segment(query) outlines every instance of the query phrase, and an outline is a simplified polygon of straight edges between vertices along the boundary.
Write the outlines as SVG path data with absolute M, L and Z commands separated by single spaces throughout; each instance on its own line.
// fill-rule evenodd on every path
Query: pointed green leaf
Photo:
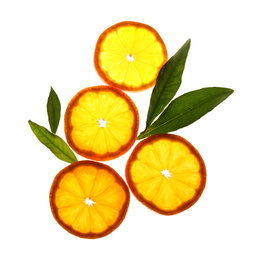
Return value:
M 54 133 L 55 134 L 57 130 L 59 124 L 61 112 L 61 105 L 58 97 L 56 93 L 53 89 L 52 86 L 51 88 L 47 103 L 47 107 L 48 119 L 52 133 Z
M 155 134 L 172 132 L 189 125 L 196 121 L 209 112 L 213 109 L 233 93 L 233 89 L 214 87 L 205 88 L 189 92 L 173 100 L 156 121 L 144 132 L 140 134 L 137 138 L 139 140 Z
M 183 71 L 184 71 L 185 64 L 190 46 L 191 41 L 192 40 L 188 39 L 185 44 L 181 47 L 177 53 L 169 59 L 165 65 L 163 66 L 158 75 L 157 80 L 152 92 L 147 118 L 146 124 L 146 128 L 151 125 L 154 120 L 165 108 L 172 99 L 176 93 L 181 84 Z
M 77 158 L 69 147 L 64 141 L 63 139 L 47 130 L 46 128 L 39 125 L 29 120 L 28 122 L 33 132 L 41 143 L 45 145 L 48 149 L 50 149 L 53 154 L 58 158 L 66 162 L 71 163 L 77 161 Z

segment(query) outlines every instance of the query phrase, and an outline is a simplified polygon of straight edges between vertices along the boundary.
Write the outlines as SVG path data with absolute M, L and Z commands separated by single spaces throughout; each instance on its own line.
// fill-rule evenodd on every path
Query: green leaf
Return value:
M 233 89 L 214 87 L 204 88 L 197 90 L 189 92 L 173 100 L 160 116 L 151 126 L 147 128 L 145 132 L 141 133 L 137 138 L 139 140 L 155 134 L 172 132 L 189 125 L 199 119 L 207 113 L 213 109 L 233 93 Z
M 66 162 L 71 163 L 77 161 L 77 158 L 69 147 L 64 141 L 63 139 L 47 130 L 46 128 L 39 125 L 29 120 L 28 122 L 33 132 L 41 143 L 51 150 L 52 153 L 58 158 Z
M 57 130 L 59 124 L 61 112 L 61 105 L 58 97 L 56 93 L 53 89 L 52 86 L 51 88 L 47 103 L 47 107 L 48 119 L 52 133 L 54 133 L 55 134 Z
M 182 75 L 184 70 L 185 64 L 190 46 L 191 41 L 189 38 L 185 43 L 174 56 L 172 56 L 162 68 L 159 73 L 157 78 L 156 83 L 153 89 L 150 101 L 146 124 L 146 128 L 149 127 L 154 120 L 165 108 L 172 99 L 176 93 L 180 86 L 182 81 Z

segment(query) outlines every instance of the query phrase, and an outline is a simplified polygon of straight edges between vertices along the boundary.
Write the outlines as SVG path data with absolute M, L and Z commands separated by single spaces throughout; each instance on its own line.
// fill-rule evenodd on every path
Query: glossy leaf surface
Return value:
M 153 121 L 165 108 L 172 99 L 176 93 L 181 84 L 183 71 L 184 71 L 185 64 L 190 46 L 191 41 L 189 38 L 186 42 L 179 50 L 175 55 L 170 58 L 160 71 L 156 81 L 156 83 L 153 89 L 150 101 L 146 124 L 146 127 L 150 126 Z
M 65 141 L 58 136 L 54 134 L 53 134 L 44 127 L 41 126 L 29 120 L 28 122 L 33 132 L 40 142 L 45 145 L 48 149 L 50 149 L 53 154 L 58 158 L 66 162 L 71 163 L 72 163 L 78 160 L 73 152 L 65 142 Z
M 50 92 L 48 99 L 47 106 L 48 119 L 52 133 L 54 133 L 55 134 L 57 130 L 59 124 L 61 112 L 61 106 L 60 101 L 56 93 L 53 89 L 52 86 Z
M 232 89 L 215 87 L 211 87 L 209 88 L 204 88 L 197 90 L 189 92 L 173 100 L 169 105 L 159 117 L 151 126 L 147 128 L 145 132 L 141 133 L 137 138 L 139 140 L 155 134 L 172 132 L 189 125 L 196 121 L 206 114 L 212 110 L 234 92 Z

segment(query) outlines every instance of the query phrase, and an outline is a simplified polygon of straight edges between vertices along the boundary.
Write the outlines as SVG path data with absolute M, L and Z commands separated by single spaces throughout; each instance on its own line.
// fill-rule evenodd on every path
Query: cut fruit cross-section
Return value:
M 135 142 L 137 136 L 139 125 L 139 117 L 138 110 L 133 101 L 122 90 L 107 86 L 97 86 L 95 87 L 85 88 L 77 94 L 75 96 L 70 102 L 66 110 L 65 117 L 65 130 L 66 138 L 70 146 L 79 154 L 87 158 L 101 161 L 110 160 L 118 157 L 127 152 Z
M 206 170 L 204 162 L 198 151 L 187 141 L 180 136 L 169 134 L 157 134 L 145 139 L 138 144 L 133 151 L 126 165 L 126 178 L 130 188 L 137 199 L 151 209 L 161 214 L 168 215 L 176 214 L 185 210 L 194 204 L 200 197 L 204 189 L 206 181 Z
M 95 68 L 102 79 L 108 84 L 112 86 L 117 87 L 123 90 L 134 91 L 143 90 L 153 86 L 160 70 L 167 60 L 168 58 L 167 51 L 164 43 L 157 31 L 148 25 L 136 22 L 126 21 L 113 25 L 101 34 L 97 42 L 95 50 L 94 59 Z
M 87 161 L 78 161 L 68 166 L 58 173 L 55 178 L 51 187 L 50 196 L 50 204 L 53 215 L 57 222 L 65 229 L 72 234 L 80 237 L 93 239 L 102 237 L 107 235 L 117 228 L 122 222 L 127 212 L 130 199 L 129 190 L 123 179 L 110 167 L 99 162 Z

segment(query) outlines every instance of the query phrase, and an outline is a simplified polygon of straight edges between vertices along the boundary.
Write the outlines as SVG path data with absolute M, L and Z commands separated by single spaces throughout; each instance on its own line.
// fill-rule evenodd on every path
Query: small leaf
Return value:
M 173 100 L 160 116 L 151 126 L 147 128 L 145 132 L 141 133 L 137 138 L 139 140 L 155 134 L 172 132 L 189 125 L 199 119 L 207 113 L 213 109 L 233 93 L 233 89 L 214 87 L 204 88 L 197 90 L 189 92 Z
M 77 158 L 69 147 L 64 141 L 63 139 L 47 130 L 46 128 L 39 125 L 29 120 L 28 122 L 33 132 L 41 143 L 51 150 L 52 153 L 58 158 L 66 162 L 71 163 L 77 161 Z
M 50 92 L 48 99 L 47 106 L 48 119 L 52 133 L 54 133 L 55 134 L 57 130 L 59 124 L 61 112 L 61 105 L 58 97 L 56 93 L 53 89 L 52 86 Z
M 175 95 L 181 84 L 181 80 L 185 65 L 185 64 L 190 46 L 191 41 L 192 40 L 188 39 L 185 44 L 181 47 L 177 53 L 169 59 L 165 65 L 163 66 L 158 75 L 157 80 L 152 92 L 147 118 L 146 124 L 146 128 L 151 125 L 154 120 L 165 108 Z

